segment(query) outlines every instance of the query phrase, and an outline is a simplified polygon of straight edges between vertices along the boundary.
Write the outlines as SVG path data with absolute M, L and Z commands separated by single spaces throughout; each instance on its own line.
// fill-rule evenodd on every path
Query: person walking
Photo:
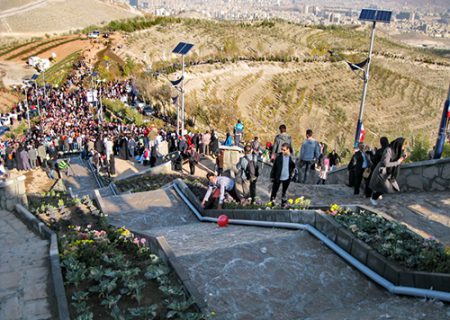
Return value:
M 43 143 L 40 143 L 37 149 L 37 153 L 40 165 L 44 168 L 47 166 L 47 154 L 46 149 Z
M 312 138 L 313 132 L 310 128 L 306 132 L 306 139 L 302 144 L 300 152 L 299 165 L 299 172 L 301 172 L 301 167 L 305 167 L 303 176 L 302 183 L 306 183 L 308 176 L 308 172 L 314 170 L 315 162 L 319 159 L 320 153 L 320 147 L 318 142 Z M 301 179 L 301 174 L 298 178 Z
M 28 151 L 28 155 L 30 162 L 31 168 L 34 169 L 37 167 L 37 151 L 33 145 L 30 145 Z
M 195 149 L 196 149 L 195 145 L 193 144 L 192 144 L 188 147 L 187 151 L 188 159 L 190 170 L 190 174 L 193 175 L 195 174 L 195 166 L 199 161 L 199 156 Z
M 287 200 L 286 193 L 288 188 L 295 168 L 295 164 L 291 156 L 289 143 L 284 143 L 281 147 L 281 153 L 277 157 L 274 162 L 270 175 L 271 182 L 273 183 L 272 187 L 270 200 L 273 202 L 275 201 L 277 193 L 281 184 L 282 184 L 282 207 L 286 204 Z
M 276 135 L 275 140 L 274 138 L 274 143 L 272 146 L 272 150 L 271 161 L 273 162 L 276 158 L 279 153 L 281 153 L 281 148 L 284 143 L 287 143 L 289 146 L 291 155 L 293 152 L 292 143 L 292 139 L 290 135 L 286 133 L 286 125 L 283 124 L 279 126 L 279 129 L 280 133 Z
M 204 155 L 208 155 L 209 153 L 209 145 L 211 141 L 211 136 L 209 132 L 210 131 L 206 131 L 202 136 L 202 154 Z
M 240 158 L 236 166 L 240 173 L 242 184 L 242 189 L 243 195 L 245 199 L 251 199 L 251 203 L 254 203 L 256 195 L 256 187 L 257 179 L 259 175 L 259 171 L 257 157 L 253 152 L 252 146 L 248 145 L 244 147 L 245 155 Z
M 205 195 L 201 204 L 202 207 L 208 209 L 212 208 L 216 200 L 219 199 L 218 210 L 222 209 L 225 197 L 225 193 L 228 193 L 235 201 L 240 202 L 241 200 L 237 193 L 235 189 L 235 181 L 229 177 L 221 176 L 217 176 L 212 173 L 208 173 L 206 177 L 209 181 L 208 189 Z
M 233 132 L 234 134 L 234 142 L 235 146 L 239 146 L 240 142 L 241 141 L 243 136 L 244 126 L 241 121 L 242 120 L 238 120 L 236 126 L 235 124 Z
M 22 148 L 19 155 L 20 159 L 20 161 L 22 169 L 26 171 L 31 170 L 30 161 L 27 150 L 24 148 Z
M 378 200 L 382 194 L 399 192 L 400 190 L 397 180 L 399 173 L 401 164 L 407 157 L 405 150 L 406 145 L 405 138 L 399 137 L 390 143 L 388 147 L 385 150 L 380 161 L 377 165 L 371 178 L 369 185 L 370 188 L 373 192 L 370 200 L 371 204 L 375 206 L 378 205 Z
M 380 139 L 380 143 L 381 147 L 378 149 L 376 151 L 371 157 L 371 171 L 369 176 L 367 179 L 366 197 L 370 197 L 374 193 L 373 192 L 370 188 L 370 181 L 374 172 L 376 167 L 381 160 L 383 154 L 386 149 L 389 145 L 389 142 L 387 137 L 381 137 Z M 381 195 L 379 199 L 383 198 L 382 197 Z
M 360 191 L 360 188 L 364 175 L 366 179 L 370 175 L 365 173 L 370 170 L 371 164 L 369 155 L 365 152 L 365 148 L 366 148 L 365 144 L 361 142 L 358 146 L 358 150 L 354 154 L 351 159 L 348 166 L 348 170 L 353 172 L 354 177 L 353 178 L 354 195 L 359 195 Z
M 330 164 L 330 171 L 331 171 L 335 170 L 337 166 L 338 166 L 341 161 L 341 159 L 339 155 L 337 153 L 335 149 L 333 149 L 331 153 L 328 156 L 328 157 Z

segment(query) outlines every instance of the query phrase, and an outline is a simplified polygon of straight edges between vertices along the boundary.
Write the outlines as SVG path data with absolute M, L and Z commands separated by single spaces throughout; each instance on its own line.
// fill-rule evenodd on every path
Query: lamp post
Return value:
M 173 50 L 173 53 L 181 55 L 182 59 L 182 66 L 181 87 L 181 135 L 185 134 L 184 133 L 185 125 L 185 105 L 184 96 L 185 92 L 184 87 L 185 65 L 184 56 L 191 50 L 194 45 L 189 43 L 180 42 Z M 178 120 L 177 122 L 177 129 L 178 127 Z
M 39 96 L 38 92 L 39 93 L 38 89 L 37 80 L 39 75 L 38 74 L 34 74 L 31 78 L 31 79 L 34 83 L 35 85 L 36 93 L 37 105 L 39 117 L 41 115 L 40 110 Z
M 436 142 L 435 151 L 433 157 L 435 159 L 440 159 L 442 155 L 446 138 L 446 136 L 447 132 L 446 132 L 450 117 L 450 84 L 449 87 L 446 101 L 444 104 L 443 114 L 442 115 L 440 124 L 438 137 Z
M 361 130 L 363 123 L 363 116 L 368 85 L 369 77 L 369 72 L 372 52 L 374 44 L 376 26 L 376 22 L 389 23 L 392 15 L 392 11 L 379 10 L 369 9 L 362 9 L 359 19 L 361 21 L 368 21 L 372 22 L 371 37 L 369 48 L 368 56 L 364 71 L 364 76 L 363 78 L 364 82 L 363 87 L 360 107 L 355 136 L 354 148 L 357 148 L 360 141 Z
M 28 96 L 28 86 L 25 85 L 24 87 L 25 101 L 26 111 L 27 117 L 28 129 L 30 132 L 31 128 L 30 119 L 29 115 L 29 111 Z

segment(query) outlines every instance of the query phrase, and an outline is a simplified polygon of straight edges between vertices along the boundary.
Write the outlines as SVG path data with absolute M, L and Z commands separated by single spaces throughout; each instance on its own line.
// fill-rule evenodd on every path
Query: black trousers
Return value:
M 288 180 L 282 181 L 274 181 L 272 187 L 271 197 L 271 201 L 275 200 L 276 198 L 277 193 L 281 184 L 282 184 L 282 203 L 286 202 L 287 198 L 286 197 L 286 193 L 289 186 L 291 180 L 289 178 Z
M 360 188 L 363 177 L 363 171 L 357 170 L 355 170 L 354 177 L 354 194 L 357 195 L 360 193 Z

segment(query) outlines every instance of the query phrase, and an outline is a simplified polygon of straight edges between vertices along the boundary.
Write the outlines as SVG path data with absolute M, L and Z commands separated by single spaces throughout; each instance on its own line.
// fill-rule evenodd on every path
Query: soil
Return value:
M 25 183 L 26 187 L 27 194 L 41 194 L 50 190 L 56 181 L 49 178 L 48 177 L 45 171 L 38 167 L 37 169 L 24 172 L 16 169 L 9 171 L 11 177 L 17 177 L 23 175 L 26 177 Z

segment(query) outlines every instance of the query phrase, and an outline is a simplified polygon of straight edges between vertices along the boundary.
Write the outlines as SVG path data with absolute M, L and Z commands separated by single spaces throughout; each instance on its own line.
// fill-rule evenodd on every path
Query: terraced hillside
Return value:
M 83 28 L 93 24 L 103 24 L 109 21 L 117 19 L 129 18 L 137 15 L 137 13 L 125 8 L 112 5 L 108 3 L 97 0 L 43 0 L 29 1 L 25 0 L 15 1 L 6 0 L 1 2 L 4 9 L 0 9 L 0 33 L 46 33 L 61 32 Z
M 341 150 L 352 145 L 362 86 L 360 78 L 352 72 L 345 62 L 329 54 L 330 49 L 353 62 L 365 60 L 369 40 L 368 31 L 364 26 L 357 28 L 310 28 L 280 21 L 243 24 L 197 20 L 171 19 L 147 29 L 131 33 L 126 40 L 126 45 L 115 49 L 124 59 L 128 56 L 143 62 L 154 71 L 172 71 L 179 58 L 171 54 L 171 49 L 181 40 L 196 44 L 187 59 L 189 65 L 186 86 L 187 94 L 186 107 L 190 117 L 199 128 L 215 127 L 224 132 L 239 118 L 243 119 L 250 134 L 245 138 L 250 139 L 254 134 L 260 136 L 264 142 L 272 139 L 280 123 L 286 123 L 298 147 L 306 128 L 310 127 L 316 131 L 318 138 Z M 428 51 L 399 44 L 380 32 L 376 40 L 365 114 L 365 126 L 369 143 L 375 141 L 382 135 L 393 137 L 400 135 L 413 136 L 420 132 L 434 139 L 450 79 L 450 59 Z M 167 87 L 167 80 L 162 77 L 159 85 Z M 144 92 L 155 92 L 150 90 L 143 85 Z M 167 77 L 176 78 L 175 74 Z

